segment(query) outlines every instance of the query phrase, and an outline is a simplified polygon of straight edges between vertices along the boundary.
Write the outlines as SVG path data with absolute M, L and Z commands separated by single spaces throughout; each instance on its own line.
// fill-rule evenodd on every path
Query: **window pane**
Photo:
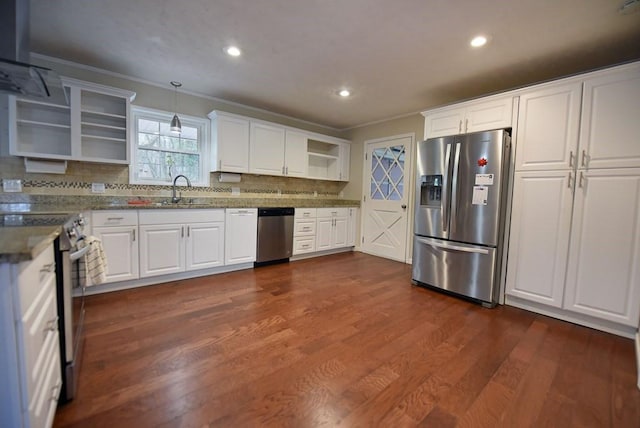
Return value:
M 149 180 L 170 182 L 176 175 L 183 174 L 191 180 L 195 182 L 199 181 L 200 173 L 200 154 L 186 154 L 152 150 L 138 149 L 137 157 L 138 163 L 138 178 L 142 180 Z
M 145 119 L 139 119 L 138 122 L 138 131 L 141 132 L 151 134 L 158 134 L 159 132 L 159 125 L 160 125 L 158 121 L 153 121 Z
M 182 131 L 180 135 L 180 137 L 184 139 L 197 140 L 198 138 L 198 128 L 186 126 L 182 126 Z

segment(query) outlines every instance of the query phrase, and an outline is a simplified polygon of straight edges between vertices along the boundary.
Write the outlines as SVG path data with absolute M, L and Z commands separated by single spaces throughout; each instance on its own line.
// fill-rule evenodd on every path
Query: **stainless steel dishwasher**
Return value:
M 289 258 L 292 254 L 293 244 L 294 216 L 294 208 L 258 208 L 257 241 L 257 253 L 255 265 L 257 266 L 280 262 L 288 262 Z

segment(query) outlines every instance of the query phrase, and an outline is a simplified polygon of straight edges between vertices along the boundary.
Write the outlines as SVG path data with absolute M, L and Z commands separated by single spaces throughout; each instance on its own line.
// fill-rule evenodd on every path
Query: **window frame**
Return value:
M 171 186 L 173 181 L 139 179 L 137 174 L 138 166 L 137 162 L 138 142 L 138 119 L 144 119 L 169 123 L 173 117 L 174 113 L 145 107 L 135 106 L 131 105 L 130 140 L 130 153 L 129 176 L 129 183 L 139 185 L 166 186 Z M 182 114 L 178 114 L 183 127 L 186 126 L 198 128 L 199 139 L 198 139 L 200 160 L 199 164 L 200 168 L 200 177 L 196 180 L 191 180 L 192 187 L 208 187 L 210 184 L 210 167 L 209 163 L 210 143 L 210 123 L 209 119 L 192 116 Z M 176 185 L 186 186 L 185 180 L 180 180 Z

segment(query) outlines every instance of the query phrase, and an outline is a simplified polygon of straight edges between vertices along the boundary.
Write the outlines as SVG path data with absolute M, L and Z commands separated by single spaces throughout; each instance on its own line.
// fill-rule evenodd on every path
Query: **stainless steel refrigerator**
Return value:
M 469 134 L 429 139 L 418 143 L 417 154 L 417 175 L 412 276 L 415 284 L 437 288 L 481 302 L 486 306 L 494 306 L 498 300 L 498 296 L 506 204 L 510 141 L 508 130 L 495 130 Z

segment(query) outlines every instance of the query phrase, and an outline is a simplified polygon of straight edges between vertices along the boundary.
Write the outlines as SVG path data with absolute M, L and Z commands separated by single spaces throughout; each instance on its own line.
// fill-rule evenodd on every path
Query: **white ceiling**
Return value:
M 623 16 L 617 10 L 625 0 L 477 0 L 467 1 L 433 0 L 124 0 L 95 1 L 77 0 L 31 0 L 31 51 L 84 64 L 170 86 L 171 79 L 183 82 L 183 89 L 268 110 L 331 127 L 342 129 L 423 110 L 434 106 L 625 61 L 640 58 L 640 11 Z M 472 49 L 467 43 L 477 32 L 490 35 L 490 43 L 482 49 Z M 231 58 L 222 49 L 233 42 L 244 51 L 240 58 Z M 335 92 L 344 86 L 354 93 L 350 99 L 341 99 Z

